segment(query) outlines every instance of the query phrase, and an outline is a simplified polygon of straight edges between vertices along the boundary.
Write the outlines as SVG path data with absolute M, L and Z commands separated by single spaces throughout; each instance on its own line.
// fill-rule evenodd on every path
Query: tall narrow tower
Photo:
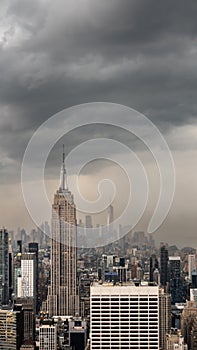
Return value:
M 49 289 L 48 302 L 48 307 L 49 315 L 75 315 L 76 309 L 76 233 L 76 211 L 73 196 L 68 189 L 67 184 L 65 165 L 65 158 L 64 147 L 63 150 L 63 160 L 61 169 L 59 190 L 54 195 L 54 199 L 52 207 L 51 236 L 51 284 Z
M 160 248 L 160 282 L 162 287 L 165 287 L 167 285 L 168 279 L 168 250 L 166 246 L 162 244 Z
M 8 234 L 7 230 L 3 228 L 3 229 L 0 230 L 0 305 L 4 305 L 8 304 L 9 298 L 9 247 Z

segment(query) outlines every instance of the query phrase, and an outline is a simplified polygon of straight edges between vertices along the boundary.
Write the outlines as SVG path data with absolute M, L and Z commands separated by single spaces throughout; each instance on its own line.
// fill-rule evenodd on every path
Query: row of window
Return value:
M 96 345 L 92 345 L 91 348 L 93 350 L 98 350 L 98 346 L 99 346 L 99 350 L 116 350 L 118 349 L 117 346 L 120 346 L 118 343 L 118 345 L 114 345 L 116 344 L 110 346 L 108 345 L 102 345 L 102 348 L 100 344 L 94 344 Z M 121 344 L 121 349 L 128 350 L 130 349 L 135 350 L 139 350 L 138 344 L 133 344 L 129 347 L 128 347 L 129 345 L 124 344 L 126 345 L 122 345 Z M 153 345 L 149 346 L 145 345 L 141 345 L 140 348 L 142 350 L 158 350 L 158 345 Z M 120 347 L 119 348 L 120 350 Z
M 138 332 L 140 333 L 142 329 L 144 329 L 148 332 L 154 330 L 156 330 L 157 332 L 158 327 L 157 325 L 151 326 L 149 324 L 149 327 L 144 324 L 138 325 L 131 324 L 129 325 L 125 323 L 124 323 L 117 325 L 115 323 L 113 324 L 108 324 L 108 331 L 112 331 L 113 330 L 117 331 L 117 330 L 121 332 L 124 329 L 128 331 L 129 332 Z M 107 323 L 103 325 L 102 325 L 99 327 L 95 325 L 92 325 L 91 329 L 92 331 L 95 330 L 99 332 L 105 329 L 107 329 Z M 143 326 L 144 325 L 144 328 Z
M 132 335 L 137 333 L 140 334 L 146 334 L 146 336 L 154 334 L 158 334 L 158 332 L 155 328 L 155 330 L 142 330 L 138 331 L 138 329 L 132 330 L 132 333 L 130 333 L 128 329 L 120 329 L 122 330 L 117 329 L 103 330 L 102 328 L 102 333 L 100 330 L 96 329 L 92 329 L 92 335 L 93 333 L 95 334 L 99 334 L 99 335 L 107 333 L 109 335 L 114 333 L 115 334 L 119 334 L 126 333 L 128 335 L 134 336 Z M 117 332 L 119 331 L 120 333 Z
M 101 297 L 95 296 L 97 297 L 92 296 L 92 300 L 98 301 L 102 300 L 103 301 L 115 300 L 113 301 L 125 300 L 123 301 L 133 300 L 137 301 L 138 300 L 145 301 L 149 300 L 153 301 L 157 301 L 158 299 L 159 298 L 148 297 L 150 298 L 146 297 L 147 298 L 142 297 L 138 296 L 140 297 L 134 297 L 129 295 L 128 297 L 119 296 L 115 297 L 114 296 L 106 297 Z

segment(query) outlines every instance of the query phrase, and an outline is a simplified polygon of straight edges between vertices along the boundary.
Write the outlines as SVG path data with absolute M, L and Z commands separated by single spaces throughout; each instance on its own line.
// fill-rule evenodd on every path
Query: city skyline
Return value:
M 129 350 L 197 350 L 197 148 L 197 4 L 196 0 L 159 0 L 109 0 L 105 1 L 87 0 L 0 0 L 0 275 L 0 349 L 27 350 Z

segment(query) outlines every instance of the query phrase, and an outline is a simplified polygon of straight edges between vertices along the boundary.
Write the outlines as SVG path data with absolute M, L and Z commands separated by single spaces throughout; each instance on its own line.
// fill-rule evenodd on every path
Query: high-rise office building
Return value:
M 182 288 L 181 269 L 181 261 L 179 256 L 174 257 L 174 256 L 170 257 L 169 258 L 169 275 L 170 291 L 172 304 L 182 302 Z
M 9 300 L 9 250 L 8 231 L 4 228 L 0 230 L 0 305 L 4 305 L 8 304 Z
M 0 349 L 5 350 L 19 350 L 23 340 L 23 313 L 21 309 L 21 308 L 17 310 L 12 310 L 8 309 L 4 310 L 0 309 Z
M 14 303 L 22 306 L 23 314 L 23 331 L 24 339 L 23 337 L 24 342 L 28 341 L 29 342 L 33 342 L 35 333 L 35 301 L 33 297 L 23 297 L 19 298 L 16 298 Z
M 13 254 L 12 249 L 11 240 L 9 237 L 8 257 L 9 255 L 9 299 L 10 301 L 12 296 L 13 290 Z
M 86 215 L 85 218 L 85 227 L 88 228 L 92 228 L 93 226 L 92 222 L 92 218 L 91 215 Z
M 188 345 L 188 349 L 191 349 L 191 338 L 192 328 L 194 323 L 197 318 L 197 310 L 196 303 L 193 301 L 188 301 L 185 306 L 182 312 L 181 317 L 181 331 L 184 338 L 185 343 Z
M 197 288 L 191 288 L 190 291 L 190 301 L 195 301 L 197 306 Z
M 112 283 L 105 283 L 101 285 L 95 283 L 91 288 L 90 295 L 90 328 L 91 350 L 116 349 L 137 349 L 139 350 L 144 349 L 148 350 L 159 349 L 159 286 L 149 286 L 148 283 L 139 285 L 132 284 L 115 285 Z
M 171 299 L 170 294 L 166 293 L 165 292 L 163 288 L 160 288 L 159 291 L 159 339 L 160 349 L 165 350 L 166 348 L 166 334 L 170 332 L 171 326 Z
M 166 246 L 164 245 L 163 244 L 160 248 L 160 283 L 162 287 L 165 287 L 167 285 L 168 279 L 168 250 Z
M 34 253 L 35 255 L 35 275 L 36 291 L 36 311 L 37 313 L 39 308 L 40 304 L 39 306 L 38 295 L 38 285 L 39 283 L 38 276 L 39 278 L 38 274 L 39 276 L 38 267 L 38 243 L 36 242 L 30 242 L 28 246 L 29 246 L 29 253 Z
M 193 275 L 195 271 L 196 273 L 196 258 L 195 254 L 189 254 L 188 257 L 188 277 L 191 282 L 192 280 L 192 273 Z
M 189 349 L 193 350 L 196 350 L 197 348 L 197 319 L 194 319 L 193 326 L 192 324 L 191 337 L 191 348 Z
M 112 225 L 114 220 L 114 207 L 110 204 L 107 211 L 107 225 L 111 225 L 110 224 Z
M 21 263 L 21 285 L 19 290 L 18 291 L 18 297 L 33 297 L 36 303 L 36 257 L 35 253 L 24 253 L 22 254 Z
M 39 349 L 42 350 L 57 350 L 57 325 L 43 325 L 39 327 Z
M 86 346 L 87 340 L 87 325 L 86 321 L 78 317 L 76 317 L 69 321 L 68 334 L 69 332 L 69 344 L 73 350 L 84 350 Z
M 51 257 L 51 283 L 49 288 L 48 301 L 48 310 L 50 315 L 75 315 L 76 309 L 78 306 L 76 294 L 76 210 L 73 197 L 67 186 L 64 153 L 63 151 L 63 161 L 61 170 L 59 190 L 55 193 L 52 208 Z
M 154 272 L 157 268 L 158 269 L 159 266 L 157 258 L 155 254 L 153 254 L 152 256 L 151 254 L 150 261 L 150 274 L 149 278 L 152 283 L 154 280 Z

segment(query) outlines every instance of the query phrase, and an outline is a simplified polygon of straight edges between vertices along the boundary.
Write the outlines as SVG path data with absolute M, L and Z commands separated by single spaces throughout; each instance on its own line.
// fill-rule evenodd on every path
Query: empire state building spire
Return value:
M 65 158 L 64 143 L 63 145 L 63 159 L 61 168 L 60 177 L 60 185 L 59 190 L 62 191 L 67 191 L 68 189 L 67 182 L 67 178 L 65 166 Z

